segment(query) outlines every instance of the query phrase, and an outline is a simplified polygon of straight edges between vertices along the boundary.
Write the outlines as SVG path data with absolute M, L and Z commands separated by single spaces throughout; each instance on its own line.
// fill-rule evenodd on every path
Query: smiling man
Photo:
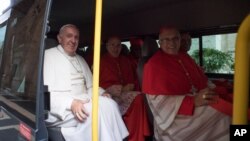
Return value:
M 147 98 L 149 105 L 154 117 L 154 134 L 157 141 L 210 141 L 229 141 L 229 128 L 231 121 L 231 117 L 210 106 L 218 104 L 219 99 L 218 94 L 212 85 L 208 84 L 208 79 L 200 68 L 186 52 L 179 52 L 181 39 L 179 30 L 174 27 L 165 27 L 160 30 L 159 37 L 159 42 L 160 48 L 148 61 L 144 66 L 142 90 L 147 94 Z
M 61 131 L 63 136 L 66 141 L 91 141 L 92 139 L 91 135 L 92 89 L 92 74 L 87 64 L 83 58 L 75 53 L 79 42 L 79 30 L 75 25 L 67 24 L 61 28 L 57 37 L 58 39 L 59 45 L 45 51 L 44 64 L 44 85 L 47 85 L 50 93 L 51 107 L 48 120 L 46 120 L 47 126 L 54 127 L 61 127 Z M 104 90 L 100 88 L 99 107 L 99 138 L 103 141 L 121 141 L 129 134 L 123 122 L 117 105 Z

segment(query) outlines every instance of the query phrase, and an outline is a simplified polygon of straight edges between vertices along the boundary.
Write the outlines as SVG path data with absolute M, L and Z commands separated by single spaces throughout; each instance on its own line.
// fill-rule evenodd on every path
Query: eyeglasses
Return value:
M 180 37 L 176 36 L 172 38 L 165 38 L 159 39 L 158 43 L 160 44 L 164 42 L 168 43 L 172 41 L 172 42 L 176 42 L 180 40 Z

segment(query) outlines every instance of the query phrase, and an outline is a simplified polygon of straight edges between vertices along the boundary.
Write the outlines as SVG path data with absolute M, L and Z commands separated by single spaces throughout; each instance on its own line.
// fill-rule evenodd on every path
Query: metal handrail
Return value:
M 96 0 L 95 17 L 95 29 L 94 48 L 94 53 L 93 72 L 93 94 L 92 113 L 92 141 L 98 141 L 98 104 L 99 86 L 99 82 L 100 58 L 100 51 L 101 35 L 101 31 L 102 13 L 102 0 Z
M 235 60 L 235 67 L 234 84 L 234 88 L 233 115 L 233 124 L 236 125 L 244 125 L 248 124 L 248 114 L 249 94 L 249 81 L 250 77 L 249 75 L 250 57 L 249 58 L 250 51 L 250 13 L 244 20 L 239 28 L 237 37 L 236 41 Z

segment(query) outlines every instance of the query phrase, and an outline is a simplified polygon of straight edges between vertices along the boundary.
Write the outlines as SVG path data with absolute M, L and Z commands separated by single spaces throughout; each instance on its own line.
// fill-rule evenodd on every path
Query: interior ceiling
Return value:
M 94 22 L 95 6 L 95 0 L 52 0 L 52 4 L 50 18 L 51 25 L 57 29 L 58 23 L 82 23 L 80 24 L 92 23 Z M 151 9 L 155 7 L 159 7 L 160 5 L 164 5 L 174 3 L 178 3 L 182 1 L 191 1 L 189 0 L 103 0 L 103 20 L 107 20 L 112 18 L 119 17 L 132 14 L 146 9 Z
M 68 23 L 72 23 L 78 26 L 81 31 L 81 35 L 85 36 L 89 41 L 93 37 L 86 37 L 87 35 L 82 34 L 88 34 L 89 36 L 93 36 L 94 24 L 95 4 L 95 0 L 52 0 L 51 12 L 50 13 L 49 24 L 51 27 L 51 33 L 56 34 L 62 25 Z M 129 16 L 138 13 L 161 7 L 163 5 L 171 5 L 189 1 L 193 0 L 103 0 L 103 8 L 102 12 L 103 16 L 103 27 L 102 25 L 103 31 L 101 32 L 109 32 L 112 30 L 108 29 L 114 25 L 120 25 L 119 30 L 122 30 L 122 25 L 118 22 L 122 18 L 128 20 Z M 116 31 L 113 31 L 112 35 L 115 34 Z M 126 28 L 125 31 L 129 31 Z
M 58 19 L 63 22 L 65 21 L 78 22 L 77 20 L 80 20 L 85 23 L 88 22 L 93 22 L 94 13 L 95 7 L 95 0 L 52 0 L 51 17 L 51 19 Z M 191 1 L 189 0 L 103 0 L 103 18 L 106 19 L 113 17 L 128 15 L 139 11 L 156 7 L 159 7 L 159 5 L 164 5 L 174 3 L 176 4 L 182 1 Z
M 116 35 L 121 36 L 124 38 L 137 35 L 144 35 L 157 33 L 161 25 L 166 23 L 175 24 L 185 30 L 201 29 L 202 28 L 225 25 L 239 24 L 250 11 L 250 0 L 103 0 L 103 12 L 102 33 L 102 37 L 107 37 L 111 35 Z M 72 23 L 78 26 L 81 32 L 82 42 L 93 39 L 94 24 L 95 0 L 52 0 L 51 12 L 50 13 L 49 24 L 51 27 L 51 33 L 56 33 L 63 24 Z

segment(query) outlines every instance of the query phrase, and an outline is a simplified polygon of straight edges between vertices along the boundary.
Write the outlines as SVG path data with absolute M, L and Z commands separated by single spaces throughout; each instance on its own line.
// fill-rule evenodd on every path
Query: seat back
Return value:
M 148 37 L 146 38 L 145 39 L 141 49 L 142 53 L 141 51 L 142 56 L 139 60 L 137 69 L 137 73 L 140 87 L 142 86 L 143 74 L 143 70 L 144 66 L 147 62 L 152 56 L 159 48 L 159 47 L 155 39 L 153 39 Z
M 59 127 L 47 127 L 48 133 L 49 138 L 48 141 L 65 141 L 65 140 L 61 132 L 61 128 Z
M 52 38 L 46 38 L 45 41 L 45 49 L 47 49 L 57 46 L 58 44 L 57 40 Z
M 139 60 L 137 68 L 137 74 L 139 82 L 140 87 L 142 87 L 143 76 L 143 72 L 144 66 L 147 62 L 159 48 L 159 47 L 155 39 L 153 39 L 148 37 L 146 38 L 145 39 L 143 45 L 141 49 L 142 49 L 142 56 Z M 146 107 L 147 115 L 149 119 L 150 128 L 153 129 L 153 122 L 154 120 L 153 115 L 148 104 L 148 102 L 145 94 L 144 96 L 144 100 Z

